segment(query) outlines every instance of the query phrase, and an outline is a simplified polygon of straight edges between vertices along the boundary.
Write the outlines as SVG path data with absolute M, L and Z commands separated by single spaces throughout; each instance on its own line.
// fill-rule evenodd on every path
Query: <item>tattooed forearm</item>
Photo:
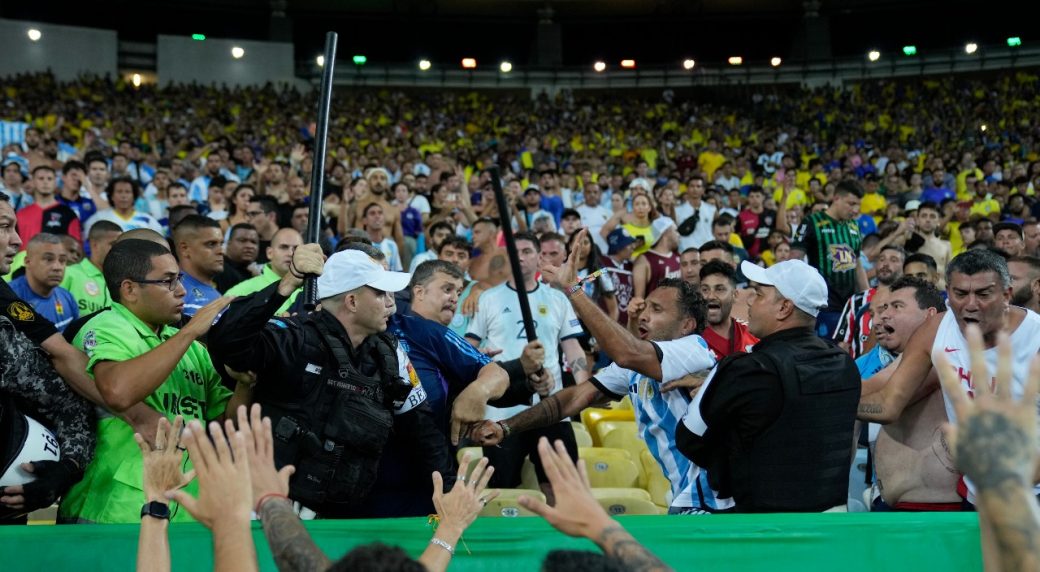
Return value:
M 637 541 L 620 525 L 615 524 L 605 528 L 596 541 L 607 556 L 616 560 L 627 570 L 639 572 L 657 572 L 672 571 L 671 567 L 666 564 Z
M 278 570 L 291 570 L 299 572 L 325 571 L 331 564 L 328 558 L 314 542 L 287 501 L 271 500 L 263 504 L 260 515 L 264 531 Z
M 576 374 L 580 372 L 588 372 L 589 368 L 586 357 L 579 357 L 569 363 L 569 366 L 573 374 Z
M 858 407 L 858 414 L 862 419 L 864 416 L 879 415 L 883 414 L 884 410 L 883 406 L 881 404 L 869 403 L 863 403 L 861 402 Z
M 545 427 L 558 422 L 562 419 L 562 405 L 558 397 L 554 394 L 507 420 L 505 422 L 513 432 L 520 432 L 536 428 Z
M 1040 564 L 1040 515 L 1030 487 L 1006 481 L 1005 485 L 988 490 L 980 490 L 977 499 L 979 512 L 984 515 L 989 524 L 1001 568 L 1005 570 L 1036 570 Z M 980 526 L 984 524 L 981 518 Z

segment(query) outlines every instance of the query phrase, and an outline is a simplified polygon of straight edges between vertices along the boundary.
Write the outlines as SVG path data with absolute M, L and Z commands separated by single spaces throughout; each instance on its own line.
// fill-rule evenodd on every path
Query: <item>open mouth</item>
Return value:
M 646 339 L 648 335 L 648 329 L 644 326 L 639 326 L 638 331 L 640 339 Z
M 895 332 L 894 327 L 890 325 L 884 325 L 883 324 L 882 329 L 885 333 L 892 334 Z
M 721 309 L 721 305 L 717 303 L 708 303 L 707 305 L 707 309 L 710 310 L 719 310 Z

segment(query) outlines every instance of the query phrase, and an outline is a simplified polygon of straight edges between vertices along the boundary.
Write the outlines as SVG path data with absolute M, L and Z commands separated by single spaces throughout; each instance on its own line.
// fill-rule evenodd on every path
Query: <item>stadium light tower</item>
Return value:
M 240 59 L 244 56 L 245 52 L 243 48 L 238 46 L 234 46 L 231 50 L 232 57 L 236 59 Z
M 427 71 L 432 67 L 432 63 L 428 60 L 427 59 L 423 59 L 419 61 L 418 66 L 421 71 Z
M 771 58 L 770 63 L 772 67 L 778 67 L 782 64 L 782 59 L 779 57 L 775 57 Z
M 692 59 L 687 59 L 683 61 L 682 65 L 685 70 L 692 70 L 695 66 L 695 61 Z
M 42 36 L 42 34 L 40 30 L 33 28 L 27 29 L 27 36 L 31 41 L 36 42 L 40 40 Z
M 593 67 L 596 72 L 601 72 L 605 71 L 606 67 L 606 63 L 602 61 L 598 61 L 596 62 L 595 62 Z
M 743 64 L 743 58 L 740 56 L 732 56 L 728 58 L 728 62 L 729 64 L 734 66 L 738 66 Z
M 1017 47 L 1021 46 L 1022 42 L 1020 37 L 1007 37 L 1007 43 L 1008 47 Z
M 503 73 L 508 73 L 512 71 L 513 67 L 512 63 L 508 61 L 504 61 L 500 63 L 500 71 Z
M 475 69 L 477 65 L 477 62 L 475 58 L 464 58 L 461 62 L 462 67 L 466 69 Z
M 868 57 L 869 61 L 874 62 L 878 61 L 881 55 L 879 51 L 876 50 L 872 50 L 868 52 Z
M 621 67 L 628 69 L 633 69 L 636 67 L 636 63 L 634 59 L 623 59 L 620 63 Z
M 978 45 L 974 42 L 970 42 L 966 44 L 964 49 L 966 54 L 971 55 L 976 53 L 978 49 Z
M 917 53 L 917 49 L 915 45 L 907 45 L 902 48 L 902 50 L 905 56 L 915 56 Z
M 323 67 L 325 62 L 325 58 L 324 55 L 318 55 L 316 58 L 316 62 L 319 67 Z

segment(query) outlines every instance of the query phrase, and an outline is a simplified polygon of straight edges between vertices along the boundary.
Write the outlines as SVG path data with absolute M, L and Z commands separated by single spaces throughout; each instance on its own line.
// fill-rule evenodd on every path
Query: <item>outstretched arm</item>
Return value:
M 471 432 L 470 437 L 481 446 L 492 446 L 497 444 L 510 434 L 548 426 L 558 422 L 567 417 L 578 414 L 585 408 L 596 405 L 606 405 L 612 398 L 601 391 L 595 383 L 580 383 L 549 396 L 533 406 L 502 422 L 486 421 Z

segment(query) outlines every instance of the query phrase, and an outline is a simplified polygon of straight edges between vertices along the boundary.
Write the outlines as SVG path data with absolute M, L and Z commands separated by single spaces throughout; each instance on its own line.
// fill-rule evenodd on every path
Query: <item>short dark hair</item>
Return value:
M 105 220 L 97 220 L 91 227 L 87 237 L 88 241 L 93 241 L 105 233 L 122 233 L 123 229 L 117 224 L 111 221 Z
M 470 242 L 462 236 L 453 235 L 448 237 L 436 247 L 436 253 L 439 255 L 445 247 L 450 246 L 459 250 L 464 250 L 467 252 L 472 252 L 472 246 Z
M 176 227 L 180 221 L 189 216 L 198 216 L 198 209 L 193 205 L 188 205 L 178 205 L 169 209 L 168 216 L 168 224 L 172 227 Z
M 475 221 L 472 226 L 476 226 L 478 224 L 490 224 L 498 228 L 500 227 L 500 221 L 496 218 L 484 216 L 479 218 Z
M 110 200 L 113 195 L 116 185 L 122 183 L 131 185 L 133 196 L 136 201 L 140 196 L 140 188 L 136 180 L 128 177 L 116 177 L 111 179 L 106 187 L 106 193 Z
M 259 204 L 261 209 L 266 214 L 277 212 L 278 207 L 277 202 L 274 198 L 266 195 L 255 195 L 251 198 L 250 203 L 255 203 Z
M 425 286 L 431 282 L 437 272 L 441 272 L 455 279 L 465 281 L 465 274 L 459 267 L 452 263 L 446 261 L 436 260 L 428 260 L 420 264 L 413 273 L 407 288 L 410 290 L 417 286 Z
M 918 212 L 925 209 L 931 210 L 937 213 L 941 216 L 942 214 L 942 210 L 940 206 L 936 203 L 932 201 L 925 201 L 918 206 L 917 211 Z
M 922 253 L 915 253 L 905 258 L 903 265 L 904 269 L 908 264 L 915 263 L 921 263 L 926 265 L 932 272 L 937 272 L 938 268 L 936 260 L 930 255 Z
M 735 219 L 730 215 L 725 213 L 718 216 L 712 223 L 712 228 L 723 226 L 727 226 L 735 224 Z
M 729 280 L 734 289 L 737 284 L 737 277 L 735 269 L 731 266 L 719 260 L 711 260 L 703 265 L 700 270 L 699 275 L 702 281 L 707 277 L 713 275 L 721 275 Z
M 858 198 L 862 198 L 864 194 L 864 190 L 861 184 L 854 180 L 846 179 L 837 183 L 835 190 L 835 196 L 845 195 L 850 194 Z
M 747 191 L 747 195 L 754 193 L 762 194 L 764 197 L 766 194 L 765 190 L 761 186 L 757 185 L 751 185 Z
M 40 171 L 48 171 L 54 175 L 56 175 L 56 170 L 51 167 L 47 165 L 39 165 L 32 169 L 31 173 L 34 177 L 36 173 Z
M 442 220 L 434 223 L 429 227 L 427 231 L 428 235 L 432 237 L 438 229 L 444 229 L 449 231 L 453 235 L 455 235 L 455 227 L 450 223 L 446 221 Z
M 897 252 L 902 257 L 906 260 L 907 255 L 905 249 L 899 245 L 890 243 L 881 248 L 879 252 L 883 252 L 887 250 L 891 250 Z
M 889 286 L 890 292 L 894 292 L 902 289 L 911 288 L 915 290 L 914 296 L 919 309 L 926 310 L 929 308 L 934 308 L 939 311 L 944 311 L 945 307 L 945 302 L 940 292 L 931 282 L 912 276 L 902 276 Z
M 732 256 L 735 252 L 733 245 L 723 241 L 713 240 L 712 241 L 708 241 L 701 245 L 699 249 L 701 253 L 712 250 L 723 250 Z
M 103 266 L 103 274 L 112 299 L 117 302 L 121 301 L 120 291 L 121 285 L 125 280 L 139 280 L 145 278 L 152 269 L 151 261 L 153 257 L 171 254 L 170 250 L 152 241 L 139 239 L 127 239 L 115 243 L 105 259 Z
M 86 166 L 83 162 L 76 160 L 70 160 L 65 162 L 61 170 L 63 174 L 67 174 L 75 169 L 86 171 Z
M 191 214 L 178 221 L 172 230 L 174 236 L 187 231 L 197 231 L 203 228 L 220 228 L 219 223 L 215 220 L 208 217 L 197 214 Z
M 401 548 L 397 546 L 391 546 L 377 542 L 357 546 L 329 567 L 328 572 L 352 572 L 358 570 L 364 570 L 370 572 L 426 572 L 427 570 L 424 565 L 413 559 Z
M 237 223 L 231 227 L 228 236 L 229 241 L 234 238 L 236 232 L 241 231 L 248 231 L 257 232 L 256 228 L 252 225 L 248 223 Z
M 540 240 L 536 234 L 530 231 L 522 231 L 514 234 L 514 243 L 522 240 L 524 241 L 528 241 L 532 243 L 536 251 L 540 251 L 541 244 Z
M 365 206 L 362 212 L 361 217 L 366 218 L 368 213 L 373 207 L 377 207 L 382 209 L 382 205 L 377 202 L 371 202 Z
M 555 240 L 566 247 L 567 243 L 567 239 L 561 234 L 553 232 L 548 232 L 541 235 L 540 239 L 539 250 L 541 245 Z
M 1011 286 L 1011 279 L 1005 258 L 987 249 L 975 249 L 964 252 L 953 258 L 946 268 L 946 283 L 950 285 L 952 274 L 956 272 L 968 275 L 973 275 L 987 271 L 994 271 L 1000 278 L 1003 289 Z
M 1026 255 L 1020 255 L 1009 258 L 1006 262 L 1017 262 L 1025 264 L 1030 267 L 1030 268 L 1033 273 L 1040 274 L 1040 258 Z
M 695 322 L 695 328 L 693 333 L 700 334 L 706 326 L 707 304 L 698 288 L 678 278 L 665 278 L 658 281 L 657 288 L 676 288 L 679 293 L 679 306 L 684 318 L 693 318 Z

